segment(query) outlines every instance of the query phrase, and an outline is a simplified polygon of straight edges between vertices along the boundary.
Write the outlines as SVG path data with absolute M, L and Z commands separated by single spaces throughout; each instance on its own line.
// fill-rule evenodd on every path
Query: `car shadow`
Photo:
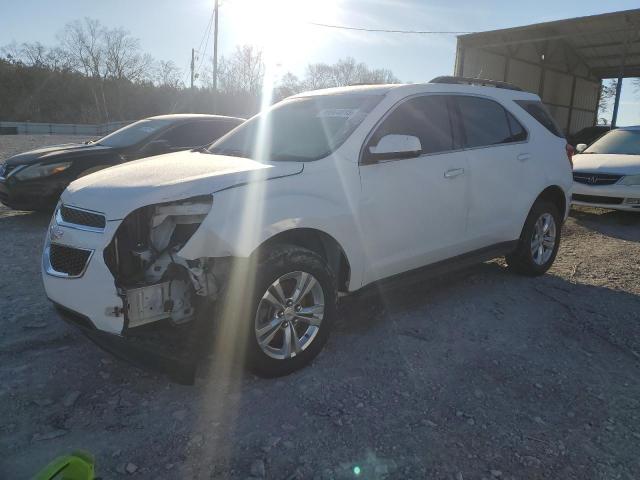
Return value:
M 572 207 L 569 216 L 574 218 L 577 224 L 607 236 L 624 240 L 631 241 L 640 242 L 640 209 L 637 213 L 586 207 Z
M 447 447 L 474 439 L 473 454 L 488 459 L 492 450 L 517 448 L 519 454 L 534 457 L 556 477 L 576 458 L 606 458 L 607 451 L 591 448 L 596 439 L 606 435 L 621 463 L 635 462 L 636 454 L 626 439 L 626 428 L 636 431 L 640 424 L 630 407 L 637 406 L 636 395 L 640 393 L 640 327 L 634 312 L 640 311 L 640 295 L 608 288 L 571 282 L 552 273 L 533 279 L 512 274 L 500 262 L 490 262 L 466 270 L 364 296 L 343 299 L 337 327 L 323 353 L 311 365 L 285 378 L 266 380 L 249 377 L 222 396 L 211 395 L 221 385 L 228 384 L 228 379 L 215 374 L 200 378 L 195 387 L 197 397 L 214 400 L 224 407 L 202 409 L 189 427 L 192 435 L 202 434 L 201 426 L 212 422 L 225 426 L 223 439 L 212 445 L 223 456 L 215 460 L 230 472 L 249 472 L 251 461 L 242 453 L 248 450 L 277 451 L 285 442 L 299 455 L 321 443 L 328 453 L 299 464 L 301 479 L 325 463 L 340 478 L 350 472 L 332 458 L 339 450 L 342 462 L 373 474 L 381 463 L 393 469 L 435 468 L 448 462 L 465 465 L 468 453 Z M 293 475 L 296 469 L 282 456 L 268 455 L 267 469 Z M 505 468 L 515 475 L 529 477 L 531 465 L 514 458 L 501 458 Z M 572 461 L 558 455 L 544 456 L 551 449 L 572 451 Z M 580 478 L 596 477 L 597 466 L 587 465 Z M 513 447 L 510 437 L 515 428 L 518 433 L 518 447 Z M 341 449 L 331 440 L 336 434 L 348 449 Z M 367 453 L 374 442 L 378 447 L 374 457 Z M 477 464 L 469 473 L 488 466 Z M 303 425 L 291 420 L 304 417 Z

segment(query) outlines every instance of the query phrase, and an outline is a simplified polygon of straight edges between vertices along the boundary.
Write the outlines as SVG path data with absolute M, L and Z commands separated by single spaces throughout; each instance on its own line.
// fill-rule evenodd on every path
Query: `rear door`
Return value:
M 529 134 L 523 125 L 499 103 L 489 98 L 478 96 L 457 95 L 455 97 L 458 127 L 462 133 L 465 150 L 469 165 L 469 202 L 468 235 L 475 249 L 517 239 L 520 234 L 523 220 L 526 216 L 536 195 L 533 191 L 538 188 L 538 182 L 534 180 L 543 174 L 535 171 L 536 157 L 529 141 Z
M 361 213 L 362 241 L 368 265 L 364 273 L 365 283 L 377 280 L 454 256 L 464 251 L 467 210 L 467 164 L 466 153 L 460 149 L 452 124 L 450 98 L 443 95 L 422 95 L 407 99 L 392 109 L 376 128 L 364 146 L 365 150 L 376 145 L 383 136 L 391 134 L 416 136 L 421 140 L 422 154 L 415 158 L 397 158 L 360 166 L 362 189 Z

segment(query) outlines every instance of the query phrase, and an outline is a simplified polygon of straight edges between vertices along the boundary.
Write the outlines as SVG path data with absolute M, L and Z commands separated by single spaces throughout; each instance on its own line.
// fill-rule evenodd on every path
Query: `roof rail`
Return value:
M 483 86 L 489 86 L 497 88 L 519 91 L 524 91 L 519 87 L 507 82 L 485 79 L 474 78 L 455 76 L 440 76 L 431 80 L 429 83 L 454 84 L 465 84 Z

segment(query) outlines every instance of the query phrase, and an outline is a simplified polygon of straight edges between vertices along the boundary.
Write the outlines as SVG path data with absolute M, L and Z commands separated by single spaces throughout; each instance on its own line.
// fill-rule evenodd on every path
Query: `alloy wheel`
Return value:
M 255 318 L 255 335 L 260 347 L 265 354 L 274 359 L 285 360 L 296 356 L 309 347 L 317 335 L 324 317 L 325 301 L 323 289 L 317 279 L 309 273 L 300 271 L 294 271 L 281 276 L 269 286 L 259 302 Z
M 557 233 L 556 224 L 553 216 L 549 213 L 543 213 L 538 219 L 535 224 L 530 246 L 531 250 L 532 258 L 535 264 L 540 265 L 546 264 L 553 254 L 557 239 Z

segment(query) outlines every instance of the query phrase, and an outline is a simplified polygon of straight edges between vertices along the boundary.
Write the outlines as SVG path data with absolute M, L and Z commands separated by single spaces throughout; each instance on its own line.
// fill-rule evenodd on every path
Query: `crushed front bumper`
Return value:
M 120 221 L 108 221 L 103 231 L 94 231 L 58 224 L 54 216 L 49 227 L 42 258 L 42 277 L 46 293 L 63 319 L 77 327 L 97 345 L 118 357 L 138 366 L 168 375 L 174 381 L 185 384 L 193 383 L 196 367 L 200 352 L 198 340 L 205 337 L 198 329 L 202 323 L 194 321 L 179 327 L 163 322 L 158 322 L 145 326 L 129 329 L 124 312 L 124 304 L 116 289 L 114 277 L 105 262 L 103 253 L 118 228 Z M 61 248 L 84 252 L 84 264 L 72 274 L 59 271 L 56 266 L 59 260 L 52 257 L 52 251 Z
M 86 336 L 97 345 L 106 351 L 119 358 L 139 367 L 166 375 L 175 382 L 186 385 L 190 385 L 194 383 L 198 357 L 193 349 L 186 349 L 188 356 L 171 354 L 167 345 L 163 347 L 160 343 L 147 340 L 146 342 L 137 336 L 121 336 L 98 330 L 93 324 L 90 319 L 76 312 L 54 302 L 57 311 L 64 320 L 78 328 Z M 176 348 L 176 338 L 172 335 L 172 346 Z

